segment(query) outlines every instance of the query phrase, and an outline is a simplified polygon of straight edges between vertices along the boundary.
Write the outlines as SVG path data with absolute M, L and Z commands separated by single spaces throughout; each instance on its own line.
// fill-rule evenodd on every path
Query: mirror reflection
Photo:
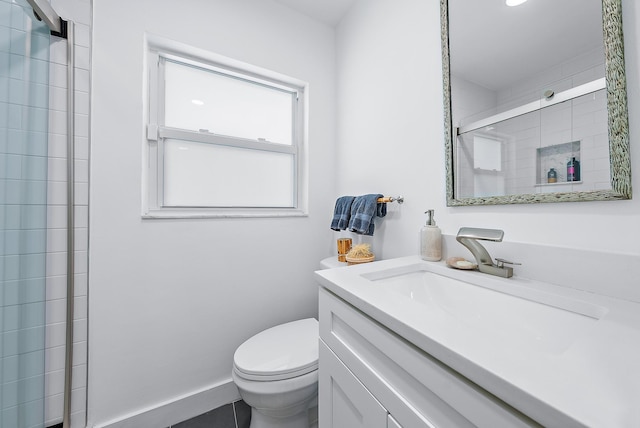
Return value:
M 603 2 L 599 0 L 529 0 L 513 6 L 508 5 L 512 0 L 495 0 L 488 2 L 473 0 L 442 0 L 448 14 L 448 44 L 450 63 L 450 90 L 451 146 L 449 203 L 469 199 L 469 203 L 514 203 L 547 201 L 544 196 L 536 199 L 534 195 L 592 192 L 594 200 L 600 198 L 600 192 L 612 190 L 609 136 L 606 47 L 603 31 Z

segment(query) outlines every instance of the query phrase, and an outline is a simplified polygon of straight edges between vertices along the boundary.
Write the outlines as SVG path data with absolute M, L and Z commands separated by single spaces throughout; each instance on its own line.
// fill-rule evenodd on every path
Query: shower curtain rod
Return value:
M 57 14 L 48 1 L 44 0 L 27 0 L 27 1 L 33 9 L 35 14 L 38 19 L 44 21 L 48 26 L 52 35 L 67 39 L 68 34 L 67 27 L 67 21 L 64 20 Z

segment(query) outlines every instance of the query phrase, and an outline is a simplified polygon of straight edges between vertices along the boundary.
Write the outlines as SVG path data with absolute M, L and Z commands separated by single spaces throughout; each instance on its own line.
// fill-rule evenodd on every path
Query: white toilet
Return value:
M 310 410 L 317 407 L 318 379 L 318 349 L 319 333 L 317 320 L 310 318 L 275 326 L 255 335 L 239 346 L 235 353 L 232 376 L 243 400 L 252 408 L 250 428 L 310 428 Z
M 238 347 L 234 355 L 232 377 L 244 401 L 252 408 L 250 428 L 317 428 L 318 361 L 319 329 L 317 320 L 309 318 L 276 326 L 263 331 L 250 338 Z M 338 262 L 337 257 L 333 256 L 322 260 L 320 264 L 321 269 L 327 269 L 346 266 L 345 262 Z

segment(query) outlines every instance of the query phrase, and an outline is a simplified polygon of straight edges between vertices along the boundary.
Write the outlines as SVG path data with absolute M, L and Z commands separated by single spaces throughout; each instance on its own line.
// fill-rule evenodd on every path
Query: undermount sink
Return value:
M 407 304 L 417 304 L 435 315 L 442 315 L 443 322 L 452 322 L 474 331 L 482 331 L 487 338 L 502 339 L 518 342 L 522 346 L 535 348 L 549 353 L 559 353 L 566 349 L 582 332 L 586 331 L 606 313 L 606 308 L 587 303 L 516 286 L 509 290 L 509 279 L 506 285 L 492 287 L 490 279 L 485 285 L 481 285 L 484 278 L 475 273 L 473 277 L 479 279 L 478 284 L 456 279 L 429 271 L 427 264 L 416 264 L 398 268 L 366 273 L 361 276 L 373 282 L 372 286 L 386 290 L 407 300 Z

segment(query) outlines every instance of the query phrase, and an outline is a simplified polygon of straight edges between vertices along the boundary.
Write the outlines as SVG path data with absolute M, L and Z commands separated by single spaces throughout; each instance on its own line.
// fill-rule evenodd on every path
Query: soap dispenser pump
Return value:
M 425 225 L 421 230 L 420 234 L 421 246 L 421 259 L 428 261 L 439 261 L 442 257 L 442 237 L 440 228 L 436 224 L 434 218 L 434 210 L 428 210 L 424 213 L 427 214 L 427 220 Z

